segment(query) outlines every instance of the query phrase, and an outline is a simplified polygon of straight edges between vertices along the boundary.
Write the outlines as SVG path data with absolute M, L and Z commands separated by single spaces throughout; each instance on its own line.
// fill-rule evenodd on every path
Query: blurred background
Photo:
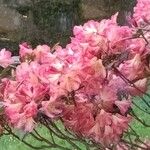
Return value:
M 33 47 L 39 44 L 43 44 L 43 43 L 47 44 L 52 45 L 58 42 L 63 46 L 69 41 L 72 34 L 72 29 L 74 25 L 82 24 L 88 20 L 92 19 L 96 20 L 100 20 L 104 18 L 109 18 L 113 14 L 119 10 L 119 17 L 118 22 L 121 24 L 126 24 L 125 16 L 128 12 L 132 11 L 132 9 L 135 4 L 135 0 L 0 0 L 0 48 L 6 48 L 13 51 L 16 54 L 18 49 L 18 44 L 25 41 L 33 45 Z

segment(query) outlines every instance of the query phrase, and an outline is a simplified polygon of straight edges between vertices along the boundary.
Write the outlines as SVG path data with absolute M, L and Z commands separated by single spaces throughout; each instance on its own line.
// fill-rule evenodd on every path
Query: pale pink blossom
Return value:
M 147 78 L 143 78 L 145 79 L 140 79 L 134 83 L 134 86 L 128 86 L 127 89 L 130 93 L 132 96 L 136 96 L 139 95 L 139 96 L 144 94 L 147 90 L 147 86 L 148 82 Z
M 107 84 L 107 86 L 103 86 L 100 90 L 99 92 L 98 101 L 99 107 L 106 110 L 111 112 L 112 110 L 113 112 L 113 106 L 116 100 L 117 100 L 117 95 L 115 90 L 114 92 L 114 90 L 111 86 L 110 88 Z
M 56 100 L 57 99 L 53 99 L 52 101 L 52 97 L 49 101 L 43 101 L 42 104 L 42 108 L 39 109 L 46 115 L 51 118 L 54 118 L 60 115 L 61 115 L 62 111 L 62 108 L 63 106 L 61 102 Z
M 25 42 L 19 45 L 20 50 L 19 51 L 20 58 L 21 57 L 22 58 L 26 56 L 31 55 L 33 51 L 31 47 Z
M 113 143 L 118 143 L 119 139 L 120 139 L 123 132 L 127 129 L 130 119 L 126 117 L 119 115 L 120 114 L 113 115 L 110 113 L 108 113 L 103 110 L 101 110 L 99 114 L 98 114 L 96 118 L 95 125 L 90 129 L 89 134 L 88 136 L 92 137 L 95 141 L 99 142 L 105 145 L 105 146 L 110 144 Z
M 121 64 L 119 67 L 120 72 L 128 79 L 131 80 L 133 80 L 143 75 L 144 71 L 143 63 L 141 59 L 140 54 L 136 54 L 131 60 L 128 60 Z
M 50 47 L 46 45 L 38 45 L 34 50 L 34 52 L 33 52 L 36 58 L 36 62 L 37 61 L 40 63 L 48 63 L 52 62 L 55 58 L 55 56 L 50 53 Z
M 76 72 L 69 72 L 69 73 L 62 75 L 60 79 L 60 84 L 61 88 L 62 88 L 68 91 L 69 92 L 74 91 L 72 90 L 77 90 L 80 86 L 81 82 L 80 77 Z
M 7 49 L 1 49 L 0 52 L 0 66 L 1 66 L 5 68 L 11 64 L 13 62 L 11 58 L 11 52 L 6 50 Z
M 146 47 L 146 41 L 145 40 L 141 38 L 136 38 L 138 39 L 132 39 L 132 41 L 129 46 L 128 48 L 132 50 L 131 51 L 134 55 L 139 54 L 143 54 L 143 55 L 147 53 L 149 53 L 149 49 L 147 48 Z
M 127 100 L 124 100 L 120 101 L 115 101 L 115 104 L 119 109 L 122 115 L 124 115 L 126 112 L 127 114 L 127 112 L 131 106 L 131 101 Z
M 134 12 L 133 17 L 139 25 L 143 25 L 148 22 L 150 21 L 150 16 L 149 12 L 150 6 L 150 0 L 138 0 L 136 6 L 135 8 L 134 6 Z

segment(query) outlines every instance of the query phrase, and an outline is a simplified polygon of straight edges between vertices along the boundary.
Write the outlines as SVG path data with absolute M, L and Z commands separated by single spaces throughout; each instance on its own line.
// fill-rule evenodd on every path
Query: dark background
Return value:
M 69 42 L 72 31 L 73 26 L 76 25 L 82 24 L 90 19 L 100 20 L 104 18 L 108 18 L 116 12 L 119 11 L 119 17 L 118 22 L 121 24 L 126 24 L 125 16 L 128 12 L 132 11 L 133 7 L 135 4 L 135 0 L 0 0 L 0 48 L 4 47 L 10 50 L 17 54 L 18 48 L 18 44 L 22 42 L 26 41 L 31 44 L 32 44 L 34 48 L 37 44 L 43 44 L 43 43 L 47 44 L 52 45 L 58 42 L 64 46 L 68 42 Z

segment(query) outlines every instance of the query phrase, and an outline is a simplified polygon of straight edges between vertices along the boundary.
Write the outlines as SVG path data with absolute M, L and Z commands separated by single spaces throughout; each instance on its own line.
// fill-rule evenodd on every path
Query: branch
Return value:
M 150 125 L 145 123 L 144 121 L 137 117 L 137 116 L 134 112 L 133 110 L 130 112 L 132 116 L 135 116 L 133 117 L 143 125 L 146 127 L 150 127 Z
M 145 113 L 149 114 L 150 116 L 150 112 L 146 111 L 148 110 L 145 110 L 139 106 L 134 102 L 132 100 L 133 105 L 137 107 L 137 108 Z
M 45 118 L 44 121 L 45 119 L 45 123 L 43 123 L 44 126 L 49 129 L 49 131 L 54 133 L 55 135 L 61 139 L 65 140 L 75 148 L 75 149 L 80 150 L 81 150 L 80 147 L 78 147 L 75 143 L 71 141 L 71 139 L 62 133 L 57 127 L 58 126 L 54 126 L 54 128 L 58 131 L 60 131 L 58 132 L 62 134 L 60 135 L 50 128 L 49 124 Z

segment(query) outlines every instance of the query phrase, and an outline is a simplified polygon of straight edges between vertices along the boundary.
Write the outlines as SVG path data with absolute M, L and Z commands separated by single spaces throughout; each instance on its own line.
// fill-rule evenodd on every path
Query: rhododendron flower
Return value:
M 50 64 L 45 64 L 43 65 L 42 65 L 38 68 L 37 75 L 42 82 L 48 84 L 46 83 L 51 83 L 57 85 L 62 73 L 61 74 L 61 70 L 59 67 L 60 70 L 58 70 L 58 69 L 54 67 L 49 65 Z
M 35 126 L 35 122 L 33 118 L 32 117 L 26 118 L 24 114 L 19 114 L 16 116 L 17 120 L 17 121 L 13 123 L 16 128 L 24 130 L 26 132 L 31 132 Z
M 146 46 L 146 41 L 144 39 L 138 38 L 136 39 L 132 39 L 132 41 L 130 45 L 129 46 L 129 50 L 130 48 L 132 53 L 133 51 L 133 54 L 143 54 L 143 55 L 147 53 L 148 53 L 149 49 L 148 51 L 148 47 L 146 50 L 145 44 Z
M 80 78 L 78 74 L 74 72 L 69 72 L 68 74 L 62 75 L 60 81 L 60 85 L 61 87 L 69 92 L 74 91 L 72 90 L 77 90 L 80 86 L 81 82 Z
M 26 131 L 31 132 L 34 127 L 35 122 L 33 118 L 34 117 L 36 116 L 37 112 L 37 106 L 33 101 L 25 105 L 26 104 L 19 102 L 18 104 L 16 100 L 16 104 L 12 104 L 8 102 L 4 103 L 4 104 L 6 107 L 7 108 L 5 110 L 6 114 L 10 120 L 11 123 L 17 128 L 22 129 Z
M 27 101 L 32 101 L 32 100 L 36 101 L 41 100 L 44 96 L 48 89 L 48 88 L 41 84 L 40 83 L 36 84 L 32 84 L 28 82 L 23 82 L 18 89 L 18 93 L 21 95 L 25 96 Z
M 113 90 L 112 88 L 107 86 L 103 86 L 100 91 L 99 94 L 98 100 L 99 106 L 100 107 L 109 111 L 112 111 L 113 109 L 113 105 L 116 100 L 117 100 L 117 96 L 115 90 L 114 92 L 114 88 Z
M 118 142 L 123 131 L 123 130 L 127 129 L 129 121 L 129 119 L 123 116 L 116 114 L 118 115 L 113 115 L 110 113 L 108 113 L 103 110 L 101 110 L 100 114 L 96 117 L 96 121 L 94 126 L 93 126 L 89 132 L 89 136 L 92 136 L 98 143 L 99 141 L 102 142 L 104 144 L 108 145 L 113 142 L 113 143 L 117 143 Z
M 150 18 L 150 12 L 149 14 L 150 4 L 150 0 L 137 0 L 137 4 L 135 8 L 134 6 L 134 13 L 133 17 L 139 25 L 143 25 L 148 22 L 149 22 Z
M 19 53 L 19 54 L 21 58 L 22 58 L 26 56 L 31 55 L 33 52 L 32 48 L 25 42 L 19 45 L 20 48 Z
M 11 58 L 11 52 L 6 50 L 7 49 L 2 49 L 0 52 L 0 66 L 4 67 L 5 68 L 11 64 L 13 62 Z
M 36 58 L 36 62 L 37 61 L 40 63 L 48 63 L 53 62 L 53 61 L 56 57 L 56 56 L 51 54 L 50 51 L 50 47 L 46 45 L 41 45 L 37 46 L 34 50 L 34 54 Z
M 125 76 L 126 76 L 127 79 L 132 80 L 133 80 L 141 76 L 142 76 L 143 72 L 144 72 L 144 68 L 141 66 L 143 66 L 140 55 L 138 54 L 136 54 L 133 59 L 129 60 L 124 62 L 124 64 L 121 64 L 119 67 L 120 72 Z
M 134 85 L 136 87 L 130 87 L 132 86 L 127 87 L 128 90 L 132 96 L 143 95 L 143 93 L 147 91 L 147 80 L 148 82 L 147 78 L 143 78 L 145 79 L 141 79 L 135 82 Z
M 63 111 L 63 116 L 62 116 L 65 126 L 72 130 L 78 134 L 82 134 L 86 136 L 88 133 L 90 129 L 94 124 L 94 119 L 91 112 L 92 108 L 92 105 L 83 103 L 79 104 L 75 105 L 77 106 L 72 105 L 65 107 Z
M 52 48 L 46 45 L 40 45 L 33 49 L 26 43 L 20 44 L 20 49 L 19 53 L 20 57 L 20 64 L 16 68 L 14 67 L 12 76 L 8 78 L 2 78 L 0 88 L 0 95 L 1 101 L 7 121 L 10 126 L 30 133 L 36 126 L 36 124 L 42 124 L 50 130 L 49 126 L 54 126 L 53 121 L 57 120 L 61 120 L 65 127 L 75 134 L 77 136 L 88 139 L 93 142 L 108 148 L 113 148 L 120 149 L 127 146 L 122 143 L 123 134 L 127 131 L 132 118 L 129 114 L 130 114 L 132 106 L 132 96 L 142 95 L 146 92 L 148 85 L 148 78 L 150 75 L 150 63 L 149 59 L 150 53 L 150 48 L 149 44 L 150 38 L 148 30 L 149 26 L 150 16 L 148 11 L 150 6 L 150 0 L 138 0 L 137 6 L 135 8 L 133 17 L 134 25 L 130 26 L 119 26 L 117 23 L 117 13 L 109 19 L 104 19 L 101 21 L 97 21 L 91 20 L 82 25 L 73 27 L 73 37 L 71 37 L 71 42 L 69 43 L 63 48 L 57 44 Z M 5 49 L 0 50 L 0 65 L 5 68 L 11 63 L 11 53 Z
M 19 102 L 20 100 L 16 97 L 15 101 L 12 103 L 8 101 L 7 103 L 7 100 L 4 104 L 5 108 L 6 106 L 5 112 L 7 116 L 10 121 L 10 123 L 12 123 L 16 128 L 20 128 L 26 131 L 32 131 L 32 130 L 34 126 L 34 123 L 33 116 L 34 118 L 37 112 L 37 108 L 35 103 L 33 102 L 30 103 L 26 105 L 25 104 L 24 102 Z
M 92 65 L 90 66 L 92 70 L 93 69 L 95 77 L 98 76 L 102 78 L 105 78 L 106 76 L 106 70 L 102 63 L 102 60 L 101 59 L 97 59 L 95 56 L 93 59 L 92 58 L 90 63 Z
M 115 101 L 115 104 L 119 109 L 122 115 L 125 115 L 126 112 L 127 114 L 127 112 L 131 106 L 131 102 L 128 100 L 124 100 L 120 101 Z
M 62 113 L 62 109 L 63 107 L 62 103 L 54 99 L 55 100 L 50 99 L 49 101 L 43 101 L 42 103 L 42 107 L 40 109 L 44 114 L 51 118 L 54 118 L 58 116 Z
M 17 65 L 16 72 L 16 78 L 18 81 L 22 81 L 28 78 L 29 78 L 30 75 L 29 75 L 32 71 L 30 65 L 26 62 L 21 63 L 18 67 Z
M 106 36 L 109 42 L 109 46 L 111 50 L 111 53 L 119 52 L 125 50 L 127 46 L 127 40 L 124 40 L 131 37 L 132 37 L 131 30 L 130 28 L 126 26 L 122 27 L 120 27 L 116 25 L 117 26 L 111 26 L 111 27 L 107 29 L 106 34 Z
M 12 104 L 8 102 L 6 102 L 5 101 L 4 106 L 6 106 L 6 109 L 5 110 L 7 115 L 10 116 L 14 121 L 13 116 L 14 114 L 18 113 L 22 110 L 23 106 L 24 105 L 20 102 Z
M 29 103 L 24 106 L 23 110 L 27 118 L 28 117 L 32 117 L 36 115 L 37 111 L 37 104 L 33 101 Z

